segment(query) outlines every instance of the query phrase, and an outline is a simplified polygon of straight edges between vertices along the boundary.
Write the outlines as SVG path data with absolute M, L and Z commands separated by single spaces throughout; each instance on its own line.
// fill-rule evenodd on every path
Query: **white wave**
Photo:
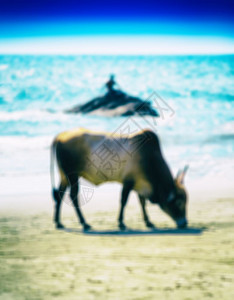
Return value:
M 217 133 L 228 134 L 233 134 L 234 136 L 234 121 L 229 121 L 231 122 L 227 122 L 224 124 L 218 129 L 217 128 Z
M 20 110 L 18 111 L 8 112 L 4 111 L 0 111 L 0 120 L 1 122 L 18 121 L 31 121 L 36 122 L 34 121 L 39 121 L 39 122 L 43 120 L 46 121 L 51 121 L 64 119 L 68 119 L 68 115 L 67 115 L 62 112 L 51 113 L 51 112 L 40 110 Z
M 10 66 L 6 64 L 1 64 L 0 67 L 0 71 L 3 71 L 5 70 Z
M 47 149 L 50 145 L 52 141 L 53 137 L 54 136 L 38 136 L 34 137 L 18 136 L 0 136 L 0 153 L 3 154 L 16 153 L 16 151 L 23 151 L 32 150 Z
M 23 79 L 28 77 L 32 77 L 30 76 L 34 75 L 35 71 L 35 69 L 30 69 L 26 70 L 20 70 L 15 72 L 15 75 L 19 78 Z

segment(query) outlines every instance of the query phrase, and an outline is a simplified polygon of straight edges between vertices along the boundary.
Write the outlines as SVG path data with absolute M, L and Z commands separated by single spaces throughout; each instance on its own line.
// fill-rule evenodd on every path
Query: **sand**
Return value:
M 148 210 L 152 221 L 159 229 L 152 233 L 144 227 L 139 205 L 133 192 L 127 207 L 125 216 L 126 224 L 132 230 L 120 235 L 117 230 L 118 187 L 107 186 L 98 191 L 90 202 L 82 207 L 87 220 L 93 227 L 94 231 L 89 234 L 83 233 L 71 206 L 64 202 L 62 220 L 68 230 L 55 230 L 52 220 L 53 204 L 49 193 L 17 195 L 6 195 L 1 197 L 0 214 L 0 299 L 83 299 L 187 299 L 234 299 L 234 212 L 233 207 L 234 199 L 230 197 L 218 197 L 213 195 L 209 197 L 193 192 L 190 198 L 188 209 L 188 214 L 190 230 L 179 232 L 171 220 L 156 206 L 148 205 Z

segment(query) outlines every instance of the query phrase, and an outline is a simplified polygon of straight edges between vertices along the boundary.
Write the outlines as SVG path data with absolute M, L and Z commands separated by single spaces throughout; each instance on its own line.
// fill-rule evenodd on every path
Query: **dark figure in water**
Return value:
M 114 85 L 116 85 L 116 83 L 114 79 L 115 76 L 113 75 L 111 75 L 109 80 L 107 81 L 106 86 L 108 90 L 109 93 L 110 91 L 110 93 L 114 91 Z

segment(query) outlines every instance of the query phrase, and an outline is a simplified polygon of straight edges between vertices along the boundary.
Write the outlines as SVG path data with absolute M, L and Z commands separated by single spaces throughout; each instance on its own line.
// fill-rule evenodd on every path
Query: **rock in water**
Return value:
M 159 115 L 157 111 L 152 107 L 149 101 L 145 101 L 140 99 L 136 97 L 130 96 L 123 92 L 118 90 L 114 90 L 109 92 L 102 96 L 95 98 L 84 104 L 76 106 L 64 112 L 69 113 L 78 113 L 99 115 L 106 116 L 130 116 L 134 115 L 147 116 L 151 116 L 158 117 Z

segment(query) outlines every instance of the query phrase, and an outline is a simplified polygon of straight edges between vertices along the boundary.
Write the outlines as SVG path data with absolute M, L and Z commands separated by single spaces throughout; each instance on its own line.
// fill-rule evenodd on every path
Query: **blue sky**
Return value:
M 232 19 L 234 4 L 232 0 L 202 0 L 192 0 L 188 1 L 182 0 L 164 0 L 152 1 L 146 0 L 142 1 L 126 0 L 127 1 L 119 0 L 101 0 L 97 1 L 91 0 L 41 0 L 36 2 L 27 0 L 9 0 L 7 1 L 1 1 L 1 18 L 5 18 L 8 19 L 16 17 L 20 19 L 21 17 L 32 19 L 38 18 L 39 19 L 48 18 L 48 19 L 65 17 L 70 18 L 114 18 L 129 18 L 154 17 L 171 18 L 171 17 L 188 19 L 195 18 L 215 18 Z
M 102 39 L 115 36 L 119 38 L 125 36 L 145 37 L 160 38 L 183 37 L 186 45 L 185 39 L 193 37 L 197 40 L 200 36 L 202 43 L 207 36 L 210 44 L 212 38 L 215 43 L 226 45 L 223 49 L 230 52 L 234 38 L 234 1 L 226 0 L 220 1 L 214 0 L 180 1 L 164 0 L 152 1 L 146 0 L 142 1 L 104 0 L 97 1 L 87 0 L 42 0 L 37 2 L 24 0 L 9 0 L 7 1 L 1 1 L 0 18 L 0 42 L 3 46 L 0 49 L 1 52 L 7 51 L 9 47 L 13 49 L 24 41 L 29 43 L 29 39 L 34 42 L 43 39 L 45 48 L 46 42 L 49 42 L 48 37 L 56 40 L 60 37 L 70 42 L 76 38 L 76 41 L 84 41 L 80 45 L 85 43 L 83 38 L 100 36 Z M 94 44 L 89 47 L 93 48 Z

